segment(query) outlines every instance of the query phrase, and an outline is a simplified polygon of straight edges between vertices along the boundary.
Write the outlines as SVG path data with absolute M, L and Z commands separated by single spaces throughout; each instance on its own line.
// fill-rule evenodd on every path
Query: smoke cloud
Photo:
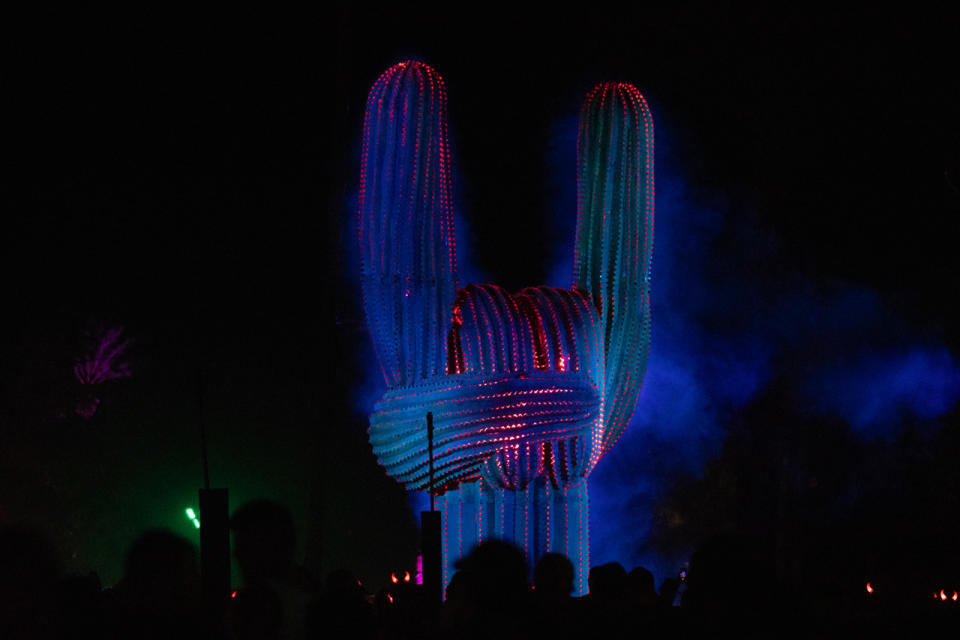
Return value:
M 749 212 L 692 186 L 681 173 L 682 160 L 671 156 L 670 131 L 658 124 L 657 157 L 657 224 L 652 282 L 653 332 L 651 354 L 639 405 L 621 441 L 591 475 L 591 565 L 617 560 L 629 568 L 641 564 L 653 571 L 659 581 L 677 573 L 687 554 L 665 555 L 649 546 L 658 503 L 676 479 L 700 474 L 708 460 L 719 453 L 732 418 L 776 381 L 788 380 L 799 402 L 793 409 L 800 416 L 828 416 L 840 419 L 862 438 L 890 440 L 907 421 L 928 425 L 951 410 L 960 398 L 960 367 L 952 353 L 926 336 L 916 335 L 875 292 L 843 284 L 808 281 L 785 265 L 778 239 L 763 231 Z

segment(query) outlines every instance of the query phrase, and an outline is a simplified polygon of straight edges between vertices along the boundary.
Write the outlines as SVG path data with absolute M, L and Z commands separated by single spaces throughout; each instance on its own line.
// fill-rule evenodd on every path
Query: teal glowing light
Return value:
M 371 415 L 369 435 L 374 453 L 390 475 L 412 489 L 432 489 L 442 512 L 444 583 L 449 581 L 451 564 L 475 544 L 491 538 L 509 539 L 523 549 L 531 566 L 547 551 L 567 554 L 576 568 L 575 589 L 583 594 L 589 565 L 589 505 L 586 479 L 602 455 L 614 445 L 636 407 L 646 367 L 650 335 L 649 293 L 654 219 L 653 122 L 645 100 L 634 86 L 622 83 L 601 83 L 588 95 L 581 113 L 578 143 L 577 224 L 572 288 L 530 287 L 514 294 L 494 285 L 463 285 L 458 281 L 444 82 L 434 70 L 419 62 L 407 60 L 385 71 L 370 90 L 364 122 L 359 200 L 359 235 L 363 296 L 368 326 L 388 388 Z M 434 485 L 430 486 L 425 416 L 429 410 L 434 416 Z

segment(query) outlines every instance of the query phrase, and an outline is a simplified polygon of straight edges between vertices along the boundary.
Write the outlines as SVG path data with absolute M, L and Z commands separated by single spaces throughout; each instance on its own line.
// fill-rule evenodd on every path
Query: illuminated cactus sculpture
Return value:
M 601 456 L 614 444 L 634 411 L 646 366 L 650 335 L 649 280 L 653 239 L 653 124 L 641 93 L 629 84 L 600 84 L 588 94 L 581 115 L 578 144 L 578 212 L 573 287 L 569 290 L 540 286 L 513 294 L 493 285 L 458 286 L 444 84 L 436 71 L 421 63 L 408 60 L 389 68 L 375 83 L 367 100 L 362 149 L 359 224 L 364 302 L 370 331 L 388 388 L 371 415 L 370 438 L 374 452 L 388 473 L 411 489 L 429 489 L 425 413 L 434 413 L 435 489 L 442 512 L 444 584 L 448 582 L 452 561 L 486 538 L 508 539 L 523 548 L 531 564 L 549 550 L 566 554 L 576 567 L 575 592 L 584 592 L 589 561 L 587 477 Z

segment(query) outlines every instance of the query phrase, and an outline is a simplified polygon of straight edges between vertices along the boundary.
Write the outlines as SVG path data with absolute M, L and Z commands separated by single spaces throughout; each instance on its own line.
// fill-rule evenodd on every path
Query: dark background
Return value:
M 316 14 L 45 15 L 6 21 L 2 90 L 3 309 L 0 448 L 0 520 L 36 523 L 56 542 L 69 571 L 99 570 L 107 585 L 120 577 L 122 550 L 148 526 L 164 526 L 195 539 L 184 513 L 201 483 L 199 422 L 208 429 L 212 484 L 230 488 L 232 506 L 265 495 L 293 508 L 307 564 L 320 573 L 346 565 L 374 584 L 416 555 L 416 524 L 404 492 L 378 468 L 366 441 L 366 417 L 383 384 L 362 323 L 352 224 L 364 100 L 370 85 L 390 64 L 414 56 L 439 69 L 448 88 L 464 281 L 482 278 L 514 289 L 544 281 L 563 286 L 572 239 L 575 118 L 583 95 L 599 80 L 630 80 L 647 96 L 657 124 L 658 210 L 653 355 L 639 414 L 659 416 L 636 424 L 593 485 L 596 559 L 653 564 L 662 579 L 715 526 L 772 530 L 793 554 L 826 537 L 840 546 L 889 518 L 900 533 L 943 540 L 956 520 L 958 365 L 958 145 L 953 80 L 939 70 L 942 59 L 927 48 L 937 17 L 917 21 L 891 12 L 738 12 L 722 4 L 680 11 L 644 8 L 546 13 L 401 9 L 356 9 L 347 4 Z M 70 369 L 86 327 L 119 325 L 130 339 L 135 376 L 103 385 L 100 410 L 87 422 L 70 414 L 77 387 Z M 870 373 L 919 351 L 927 356 L 894 415 L 858 419 L 839 398 L 892 393 L 871 383 Z M 657 358 L 689 373 L 695 411 L 680 419 Z M 728 358 L 749 382 L 716 391 L 730 380 Z M 817 523 L 793 538 L 782 534 L 795 521 Z M 932 400 L 910 395 L 933 375 Z

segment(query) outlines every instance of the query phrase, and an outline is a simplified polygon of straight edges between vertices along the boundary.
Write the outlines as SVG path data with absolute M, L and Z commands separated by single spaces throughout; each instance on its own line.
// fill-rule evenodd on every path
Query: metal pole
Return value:
M 430 512 L 435 511 L 434 471 L 433 438 L 434 432 L 432 412 L 428 412 L 426 416 L 427 424 L 428 451 L 429 463 L 429 484 L 430 506 Z
M 201 456 L 203 476 L 203 488 L 210 491 L 209 465 L 208 461 L 207 438 L 204 417 L 202 374 L 198 367 L 197 378 L 197 397 L 198 415 L 201 451 Z
M 427 428 L 429 467 L 429 477 L 430 511 L 421 512 L 421 550 L 423 561 L 423 586 L 430 606 L 440 606 L 443 600 L 442 567 L 441 514 L 435 510 L 433 443 L 434 430 L 432 413 L 427 412 Z

